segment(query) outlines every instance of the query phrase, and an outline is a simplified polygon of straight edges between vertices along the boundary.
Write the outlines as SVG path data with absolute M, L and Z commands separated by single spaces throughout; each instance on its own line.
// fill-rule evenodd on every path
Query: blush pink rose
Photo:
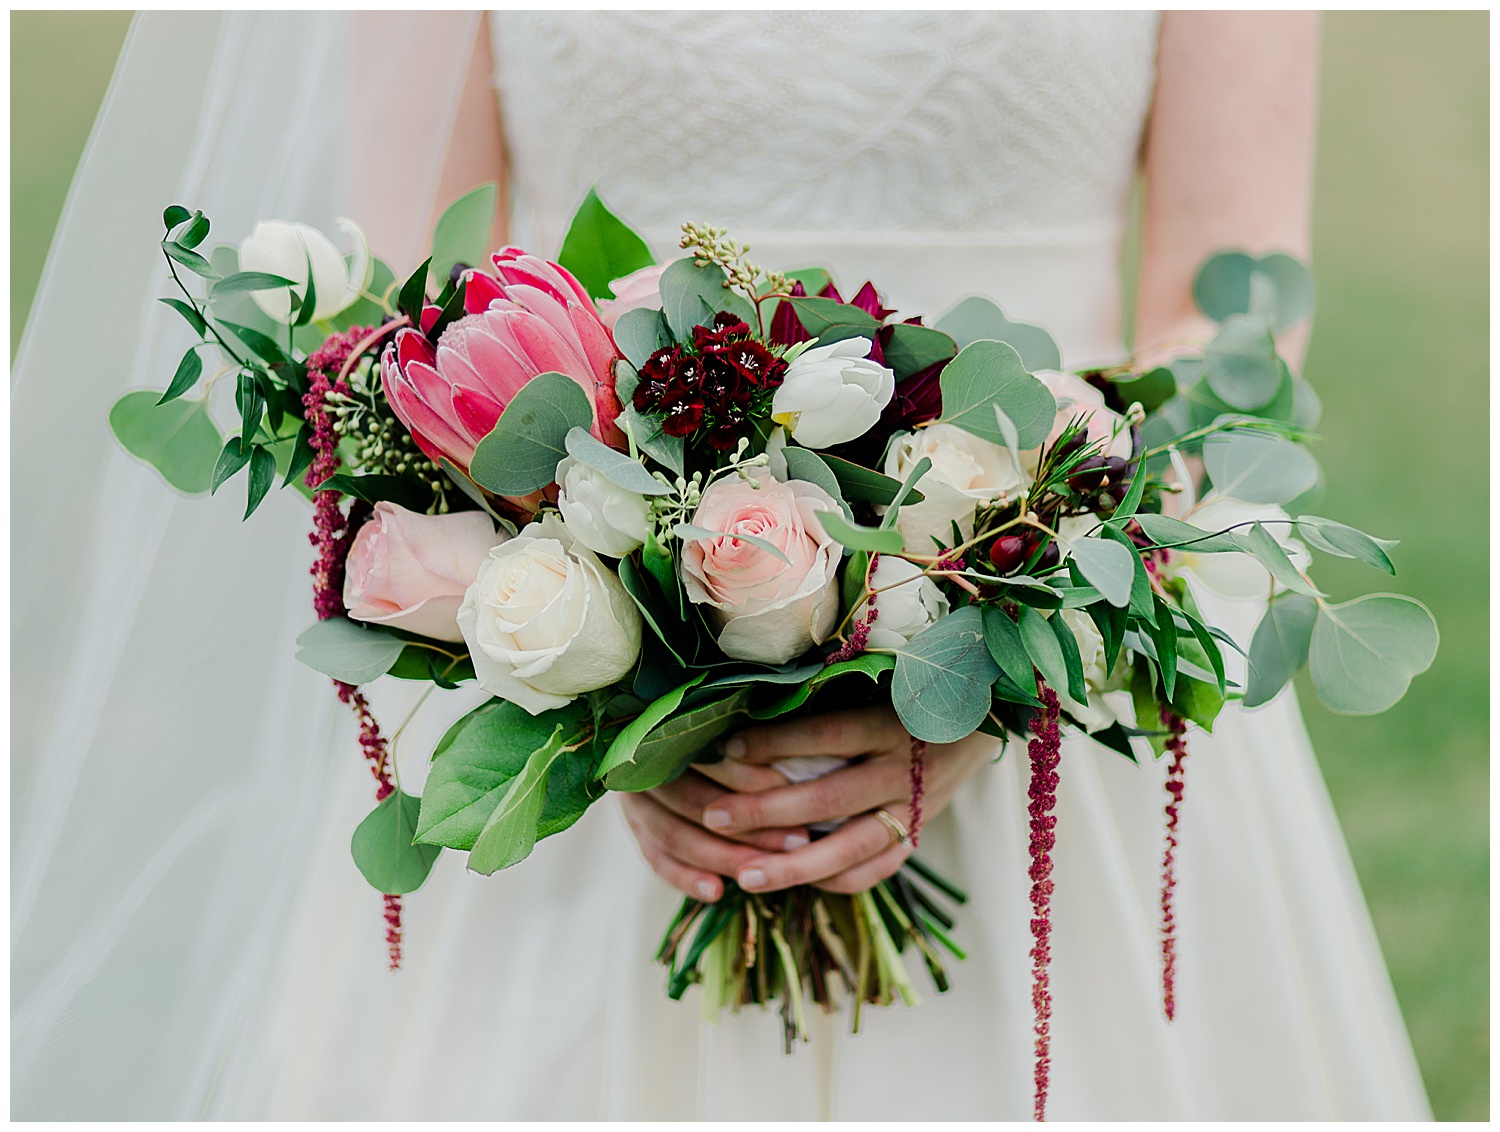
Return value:
M 1076 417 L 1087 416 L 1087 433 L 1089 442 L 1103 443 L 1102 455 L 1129 459 L 1132 454 L 1132 439 L 1130 426 L 1122 417 L 1105 406 L 1103 393 L 1077 375 L 1055 371 L 1037 371 L 1034 376 L 1044 384 L 1055 397 L 1072 402 L 1059 409 L 1046 444 L 1052 444 L 1060 437 L 1066 425 Z
M 352 619 L 387 625 L 438 640 L 457 642 L 464 640 L 457 622 L 458 609 L 491 548 L 507 540 L 483 512 L 471 511 L 432 516 L 416 513 L 385 501 L 376 503 L 372 517 L 361 527 L 347 557 L 343 599 Z
M 843 548 L 827 536 L 817 515 L 822 511 L 838 511 L 838 504 L 819 486 L 803 481 L 779 482 L 765 472 L 753 483 L 735 477 L 718 480 L 705 491 L 692 525 L 720 534 L 684 542 L 682 557 L 683 580 L 690 600 L 707 607 L 708 618 L 720 631 L 718 646 L 730 658 L 770 664 L 785 663 L 831 635 L 839 614 L 836 575 Z M 745 533 L 780 550 L 786 561 L 751 542 L 733 537 Z
M 630 310 L 647 307 L 660 309 L 662 302 L 659 290 L 659 280 L 667 265 L 653 265 L 636 271 L 611 282 L 610 289 L 616 297 L 612 300 L 599 300 L 597 306 L 601 319 L 612 332 L 619 317 Z

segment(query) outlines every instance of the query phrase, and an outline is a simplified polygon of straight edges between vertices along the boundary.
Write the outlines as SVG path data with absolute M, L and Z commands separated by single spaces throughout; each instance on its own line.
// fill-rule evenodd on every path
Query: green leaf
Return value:
M 441 851 L 440 846 L 414 845 L 413 841 L 421 800 L 403 792 L 398 788 L 381 801 L 356 829 L 351 840 L 351 853 L 358 868 L 368 882 L 380 893 L 397 895 L 415 891 L 424 883 Z
M 1174 695 L 1171 700 L 1171 706 L 1174 713 L 1210 731 L 1225 701 L 1213 683 L 1179 674 Z
M 972 297 L 964 300 L 936 321 L 935 328 L 950 335 L 961 350 L 979 340 L 993 340 L 1007 343 L 1016 350 L 1028 371 L 1061 369 L 1061 356 L 1055 341 L 1042 327 L 1031 324 L 1010 321 L 992 301 L 980 297 Z
M 419 326 L 426 295 L 426 280 L 433 261 L 431 256 L 409 276 L 400 289 L 398 299 L 398 309 L 409 318 L 413 326 Z
M 1069 686 L 1066 660 L 1056 634 L 1047 618 L 1029 606 L 1020 606 L 1018 610 L 1017 626 L 1020 637 L 1032 664 L 1045 682 L 1055 689 L 1065 689 Z
M 829 537 L 852 550 L 862 550 L 867 552 L 899 555 L 904 547 L 903 538 L 899 531 L 893 529 L 864 527 L 847 521 L 840 512 L 818 511 L 819 519 Z
M 151 389 L 124 394 L 110 410 L 109 423 L 117 439 L 128 452 L 154 466 L 171 486 L 190 495 L 209 491 L 222 444 L 221 437 L 208 414 L 205 400 L 179 400 L 158 404 L 159 394 Z
M 605 776 L 605 785 L 612 790 L 636 792 L 652 789 L 676 778 L 692 760 L 732 726 L 737 718 L 746 712 L 750 694 L 750 689 L 740 688 L 725 698 L 702 705 L 679 715 L 671 715 L 655 726 L 638 742 L 631 760 L 618 766 Z
M 601 473 L 612 483 L 625 490 L 648 496 L 671 495 L 672 489 L 657 479 L 636 460 L 604 444 L 592 436 L 586 428 L 574 426 L 565 435 L 565 451 L 581 463 Z
M 839 506 L 846 521 L 854 524 L 853 513 L 844 499 L 839 481 L 822 457 L 817 453 L 790 443 L 783 450 L 790 479 L 813 483 L 826 491 Z
M 546 743 L 531 753 L 520 773 L 510 781 L 503 796 L 483 828 L 470 853 L 468 868 L 487 876 L 517 863 L 529 855 L 538 839 L 539 826 L 546 799 L 549 774 L 553 764 L 566 752 L 568 727 L 559 722 Z
M 674 335 L 681 341 L 690 340 L 693 326 L 711 324 L 714 313 L 727 311 L 751 325 L 758 323 L 755 310 L 748 299 L 726 286 L 727 278 L 722 268 L 712 264 L 699 268 L 692 257 L 673 261 L 663 273 L 659 284 L 664 314 Z
M 1127 407 L 1132 403 L 1139 402 L 1147 413 L 1153 413 L 1177 392 L 1177 382 L 1172 370 L 1166 367 L 1157 367 L 1143 374 L 1125 377 L 1114 382 L 1115 389 Z
M 896 658 L 888 654 L 866 652 L 847 660 L 823 667 L 786 695 L 760 708 L 752 708 L 748 713 L 753 719 L 762 720 L 777 717 L 802 706 L 818 688 L 829 681 L 845 675 L 860 674 L 874 681 L 895 667 Z
M 663 418 L 660 414 L 642 415 L 633 406 L 626 404 L 616 422 L 634 441 L 639 449 L 678 476 L 684 475 L 685 463 L 685 450 L 684 437 L 666 435 L 661 428 Z
M 196 345 L 184 354 L 168 388 L 162 395 L 156 404 L 161 405 L 176 399 L 186 393 L 195 385 L 202 373 L 202 364 Z
M 680 707 L 683 699 L 690 690 L 704 680 L 707 674 L 701 671 L 690 680 L 658 698 L 646 707 L 642 713 L 623 728 L 608 748 L 595 775 L 602 777 L 620 766 L 633 762 L 640 744 L 649 732 Z
M 1293 257 L 1278 252 L 1256 260 L 1241 252 L 1224 252 L 1209 258 L 1198 270 L 1193 285 L 1194 300 L 1200 311 L 1210 318 L 1221 322 L 1233 315 L 1251 313 L 1257 274 L 1263 283 L 1269 283 L 1276 331 L 1281 331 L 1309 316 L 1314 304 L 1315 290 L 1311 276 L 1306 267 Z
M 1123 521 L 1136 513 L 1143 498 L 1149 475 L 1141 464 L 1138 462 L 1132 475 L 1129 489 L 1112 514 L 1110 519 Z
M 1217 690 L 1221 696 L 1225 695 L 1227 688 L 1227 679 L 1222 654 L 1213 632 L 1191 613 L 1181 609 L 1173 609 L 1174 619 L 1182 622 L 1188 629 L 1196 640 L 1205 660 L 1209 665 L 1215 676 Z
M 1164 692 L 1168 699 L 1172 698 L 1176 687 L 1178 664 L 1176 627 L 1171 608 L 1159 597 L 1153 596 L 1154 610 L 1154 619 L 1143 619 L 1143 625 L 1155 646 L 1155 658 L 1159 666 Z
M 1340 557 L 1357 559 L 1393 575 L 1395 568 L 1386 551 L 1399 544 L 1395 541 L 1379 539 L 1344 524 L 1317 516 L 1304 514 L 1297 517 L 1297 529 L 1304 539 L 1315 548 Z
M 1085 537 L 1067 544 L 1068 553 L 1087 581 L 1100 592 L 1111 605 L 1123 608 L 1128 606 L 1134 584 L 1136 555 L 1119 543 L 1104 537 L 1099 538 Z
M 820 339 L 819 345 L 825 345 L 839 336 L 848 337 L 853 334 L 830 336 L 830 332 L 847 328 L 872 339 L 880 325 L 879 321 L 861 308 L 829 298 L 811 296 L 789 298 L 784 300 L 791 305 L 806 332 Z
M 402 640 L 375 627 L 364 627 L 346 617 L 333 617 L 316 623 L 298 635 L 296 660 L 343 683 L 359 686 L 370 682 L 389 671 L 396 662 L 405 646 Z
M 207 324 L 204 318 L 193 306 L 179 299 L 164 297 L 157 300 L 173 308 L 186 320 L 196 333 L 202 336 L 207 335 Z
M 1254 556 L 1271 574 L 1274 579 L 1289 590 L 1312 597 L 1323 596 L 1297 570 L 1284 549 L 1260 522 L 1255 522 L 1247 532 L 1236 536 L 1243 549 Z
M 1107 523 L 1099 529 L 1101 537 L 1109 538 L 1127 550 L 1134 557 L 1132 589 L 1128 607 L 1130 614 L 1148 619 L 1155 615 L 1152 600 L 1153 593 L 1148 575 L 1135 545 L 1123 532 Z
M 636 308 L 624 312 L 617 321 L 613 330 L 613 336 L 616 346 L 635 369 L 640 370 L 654 353 L 673 344 L 671 330 L 662 311 L 650 308 Z
M 219 278 L 218 273 L 203 256 L 176 243 L 170 241 L 162 243 L 163 250 L 168 256 L 201 277 L 211 280 Z
M 515 778 L 523 772 L 533 752 L 545 747 L 560 728 L 569 736 L 577 733 L 585 712 L 581 702 L 534 716 L 507 700 L 493 699 L 458 720 L 437 744 L 425 787 L 416 834 L 417 841 L 464 850 L 472 849 Z M 592 800 L 602 795 L 602 789 L 578 788 L 572 774 L 558 772 L 582 763 L 586 781 L 589 761 L 581 752 L 573 752 L 549 774 L 545 801 L 537 822 L 539 839 L 572 824 Z
M 298 305 L 295 292 L 291 292 L 290 298 L 295 305 L 296 317 L 292 324 L 295 328 L 310 325 L 316 312 L 317 300 L 317 292 L 314 273 L 309 252 L 304 248 L 306 267 L 306 277 L 303 294 Z
M 573 274 L 594 299 L 613 299 L 608 283 L 653 264 L 654 260 L 645 242 L 605 206 L 592 186 L 573 218 L 562 245 L 557 262 Z
M 891 684 L 892 702 L 902 723 L 913 737 L 930 742 L 945 743 L 960 740 L 976 730 L 989 711 L 992 685 L 1001 673 L 986 644 L 982 615 L 978 607 L 971 605 L 955 610 L 893 651 L 897 657 Z
M 194 216 L 186 229 L 178 238 L 177 242 L 184 248 L 197 248 L 210 232 L 210 220 L 199 211 Z
M 1231 315 L 1222 324 L 1217 335 L 1204 349 L 1206 379 L 1212 391 L 1228 405 L 1241 410 L 1258 410 L 1272 401 L 1282 383 L 1281 363 L 1277 357 L 1269 323 L 1265 319 L 1250 315 Z
M 1400 595 L 1376 593 L 1336 605 L 1322 604 L 1313 629 L 1310 651 L 1310 672 L 1319 697 L 1331 710 L 1344 714 L 1376 714 L 1389 708 L 1403 696 L 1412 678 L 1429 669 L 1440 641 L 1434 617 L 1420 601 Z
M 1243 552 L 1242 548 L 1232 533 L 1211 532 L 1168 516 L 1150 513 L 1143 513 L 1132 516 L 1156 546 L 1172 548 L 1180 547 L 1196 553 Z
M 217 324 L 228 331 L 242 342 L 269 365 L 286 364 L 289 360 L 282 348 L 272 339 L 259 330 L 220 319 L 216 319 Z
M 656 637 L 667 650 L 679 667 L 685 668 L 686 664 L 681 655 L 660 624 L 665 620 L 655 607 L 648 590 L 631 559 L 627 557 L 619 560 L 618 575 L 622 584 Z
M 894 373 L 899 382 L 939 363 L 953 358 L 957 352 L 957 345 L 950 336 L 934 328 L 912 324 L 901 323 L 890 326 L 888 340 L 883 347 L 884 362 Z
M 1074 702 L 1082 705 L 1088 702 L 1088 692 L 1083 671 L 1081 657 L 1076 638 L 1071 627 L 1061 615 L 1054 615 L 1049 622 L 1058 642 L 1064 662 L 1067 694 Z
M 1269 604 L 1256 629 L 1250 646 L 1248 678 L 1243 705 L 1249 709 L 1269 702 L 1307 661 L 1314 623 L 1318 615 L 1318 605 L 1314 599 L 1300 594 L 1284 593 L 1276 596 Z
M 274 455 L 263 445 L 255 445 L 252 449 L 248 479 L 247 498 L 247 505 L 243 518 L 247 520 L 259 506 L 274 483 L 276 475 L 276 463 Z
M 242 446 L 240 436 L 233 436 L 226 442 L 215 464 L 210 489 L 211 494 L 216 493 L 217 489 L 249 462 L 252 446 Z
M 498 188 L 496 182 L 488 182 L 458 198 L 444 211 L 435 228 L 429 270 L 434 291 L 440 289 L 447 282 L 454 267 L 460 263 L 475 267 L 485 261 L 490 251 L 490 232 L 497 210 Z
M 165 209 L 163 215 L 163 223 L 166 230 L 168 232 L 190 218 L 194 214 L 183 206 L 174 204 Z
M 901 482 L 844 459 L 825 453 L 818 453 L 819 457 L 835 476 L 846 499 L 866 502 L 887 507 L 896 497 L 902 486 Z M 924 498 L 920 492 L 913 490 L 905 498 L 905 503 L 915 504 L 921 502 Z
M 275 274 L 252 271 L 242 271 L 221 279 L 211 287 L 211 294 L 214 299 L 227 295 L 240 293 L 253 292 L 296 286 L 296 281 Z
M 910 469 L 891 501 L 880 523 L 880 530 L 891 530 L 895 528 L 900 509 L 912 495 L 916 484 L 931 468 L 931 460 L 924 456 Z
M 1210 436 L 1203 445 L 1203 459 L 1216 491 L 1220 494 L 1253 503 L 1282 504 L 1295 498 L 1316 484 L 1318 476 L 1317 464 L 1311 455 L 1299 445 L 1278 436 L 1255 432 L 1236 432 Z
M 372 504 L 383 501 L 391 502 L 410 511 L 424 513 L 431 500 L 431 494 L 416 481 L 406 476 L 375 474 L 356 475 L 342 472 L 330 476 L 319 485 L 318 490 L 334 490 Z
M 1016 426 L 1020 448 L 1029 449 L 1039 446 L 1050 432 L 1057 413 L 1055 396 L 1027 371 L 1015 349 L 1004 343 L 982 340 L 966 346 L 944 369 L 939 379 L 943 406 L 942 422 L 954 424 L 993 443 L 1004 446 L 1006 439 L 995 418 L 994 407 L 998 405 Z
M 490 433 L 479 442 L 470 466 L 471 477 L 481 486 L 501 496 L 523 496 L 554 483 L 557 463 L 567 454 L 566 437 L 571 427 L 588 428 L 592 423 L 592 409 L 587 395 L 576 381 L 560 373 L 550 372 L 533 377 L 513 398 Z

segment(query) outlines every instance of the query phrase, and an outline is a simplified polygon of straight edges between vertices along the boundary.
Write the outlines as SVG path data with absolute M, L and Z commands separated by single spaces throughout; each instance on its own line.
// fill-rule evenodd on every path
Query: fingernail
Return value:
M 695 890 L 699 898 L 707 902 L 711 902 L 717 899 L 717 886 L 710 880 L 703 879 L 696 882 L 695 886 Z
M 744 739 L 736 735 L 721 741 L 720 749 L 725 757 L 739 759 L 746 753 L 746 745 Z
M 795 850 L 801 848 L 809 843 L 809 838 L 801 834 L 794 833 L 786 836 L 784 842 L 784 850 L 789 851 Z
M 704 815 L 704 825 L 712 829 L 726 829 L 731 825 L 732 821 L 731 813 L 722 809 L 708 809 Z
M 762 870 L 753 868 L 742 871 L 738 877 L 738 882 L 741 887 L 747 889 L 756 889 L 762 887 L 766 884 L 766 876 Z

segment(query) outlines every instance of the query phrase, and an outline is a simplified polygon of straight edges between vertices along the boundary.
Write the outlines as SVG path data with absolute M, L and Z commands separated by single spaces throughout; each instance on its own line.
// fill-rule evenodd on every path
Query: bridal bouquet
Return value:
M 718 755 L 715 741 L 731 729 L 837 703 L 889 703 L 912 738 L 909 822 L 885 815 L 894 842 L 919 843 L 925 746 L 983 733 L 1024 743 L 1029 766 L 1038 1116 L 1045 1106 L 1049 1034 L 1049 906 L 1061 729 L 1088 733 L 1104 757 L 1170 756 L 1162 901 L 1164 1008 L 1173 1014 L 1173 853 L 1190 727 L 1210 730 L 1226 701 L 1263 705 L 1306 663 L 1319 696 L 1335 711 L 1372 714 L 1391 706 L 1435 655 L 1437 628 L 1420 602 L 1383 593 L 1334 604 L 1309 578 L 1310 548 L 1393 572 L 1389 543 L 1309 511 L 1320 473 L 1305 447 L 1319 404 L 1277 355 L 1274 336 L 1311 312 L 1312 280 L 1293 258 L 1218 254 L 1198 272 L 1194 298 L 1219 329 L 1198 353 L 1162 366 L 1064 372 L 1049 334 L 971 296 L 937 319 L 894 319 L 871 282 L 846 299 L 825 270 L 766 272 L 720 229 L 685 223 L 681 257 L 658 265 L 644 242 L 589 193 L 554 263 L 510 246 L 486 255 L 493 186 L 460 199 L 439 222 L 431 259 L 401 282 L 348 224 L 352 256 L 306 225 L 265 221 L 238 247 L 201 254 L 209 220 L 174 205 L 162 244 L 181 294 L 164 299 L 199 335 L 165 390 L 127 393 L 110 415 L 118 439 L 184 491 L 215 490 L 243 470 L 251 514 L 278 479 L 313 495 L 316 623 L 298 638 L 300 660 L 326 674 L 357 713 L 379 803 L 352 834 L 353 859 L 386 901 L 393 965 L 400 955 L 400 895 L 418 889 L 445 847 L 485 875 L 516 864 L 610 790 L 647 791 Z M 917 955 L 942 991 L 961 890 L 914 856 L 893 877 L 854 897 L 804 887 L 762 896 L 730 884 L 719 902 L 684 901 L 660 948 L 673 998 L 697 982 L 705 1014 L 779 999 L 788 1043 L 803 1033 L 807 1000 L 824 1006 L 919 1001 L 904 956 Z M 421 798 L 402 790 L 386 741 L 358 688 L 384 675 L 449 688 L 471 679 L 494 698 L 455 722 L 437 745 Z M 1201 611 L 1196 592 L 1269 599 L 1253 639 L 1236 643 Z M 208 410 L 208 386 L 233 379 L 236 428 L 224 439 Z M 1226 675 L 1225 648 L 1247 655 L 1243 684 Z

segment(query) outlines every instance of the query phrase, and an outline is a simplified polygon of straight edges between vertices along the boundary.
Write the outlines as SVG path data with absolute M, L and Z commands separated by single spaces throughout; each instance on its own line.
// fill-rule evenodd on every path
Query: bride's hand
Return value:
M 695 768 L 736 791 L 709 800 L 699 819 L 710 832 L 740 839 L 755 831 L 778 830 L 842 818 L 852 819 L 827 835 L 800 848 L 779 852 L 736 851 L 731 874 L 747 891 L 768 892 L 808 882 L 834 892 L 859 892 L 895 873 L 910 850 L 874 812 L 882 809 L 909 829 L 911 739 L 889 706 L 839 712 L 746 730 L 724 741 L 724 761 Z M 929 744 L 925 762 L 923 814 L 928 821 L 943 810 L 961 785 L 986 761 L 995 741 L 978 734 L 954 744 Z M 806 755 L 864 756 L 861 762 L 793 786 L 771 768 L 777 759 Z
M 646 861 L 661 878 L 678 890 L 704 902 L 716 902 L 723 894 L 722 877 L 738 875 L 749 862 L 760 860 L 766 853 L 793 850 L 809 844 L 807 829 L 798 826 L 776 829 L 760 828 L 725 837 L 706 831 L 700 822 L 704 812 L 732 795 L 728 789 L 697 772 L 703 767 L 694 767 L 669 784 L 644 793 L 621 793 L 619 797 L 624 815 Z M 729 788 L 734 789 L 758 789 L 787 784 L 784 776 L 766 767 L 744 767 Z

